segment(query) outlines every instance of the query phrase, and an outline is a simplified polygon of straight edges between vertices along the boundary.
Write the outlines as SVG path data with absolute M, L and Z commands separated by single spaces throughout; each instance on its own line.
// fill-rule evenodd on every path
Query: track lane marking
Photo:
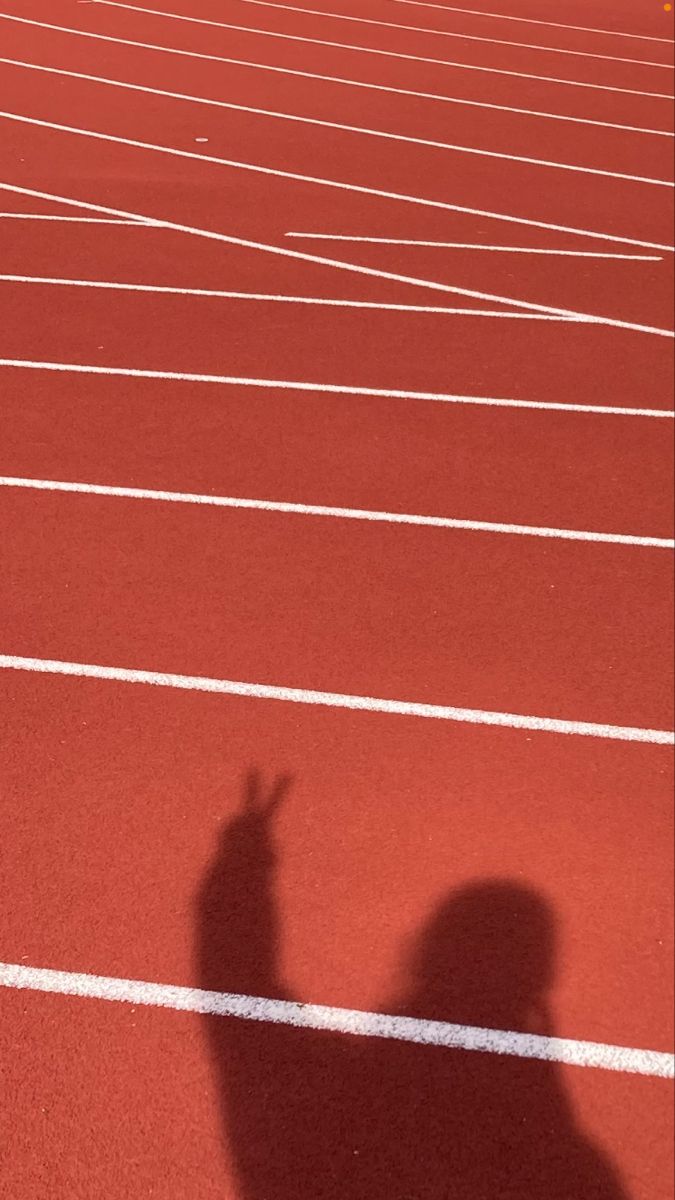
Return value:
M 584 258 L 632 261 L 664 261 L 661 256 L 623 254 L 530 247 L 521 247 L 501 245 L 492 245 L 481 243 L 466 243 L 412 239 L 374 237 L 345 235 L 322 232 L 288 231 L 284 236 L 296 239 L 386 245 L 499 252 Z
M 47 221 L 61 222 L 83 224 L 137 226 L 144 226 L 144 222 L 132 220 L 112 219 L 77 217 L 46 214 L 31 214 L 8 212 L 0 212 L 0 219 Z
M 1 358 L 0 368 L 37 370 L 116 377 L 187 382 L 309 392 L 411 400 L 564 412 L 670 419 L 675 418 L 675 414 L 672 410 L 629 407 L 601 406 L 586 404 L 521 400 L 373 388 L 315 382 L 295 381 L 215 375 L 58 362 L 7 359 Z
M 92 0 L 96 3 L 149 15 L 271 38 L 396 59 L 496 75 L 519 78 L 551 84 L 673 101 L 675 96 L 669 93 L 658 93 L 526 73 L 413 55 L 288 34 L 284 34 L 262 29 L 237 25 L 120 3 L 115 0 Z
M 671 252 L 675 249 L 672 244 L 655 243 L 613 234 L 592 231 L 458 205 L 443 201 L 438 201 L 368 188 L 360 185 L 302 175 L 295 175 L 252 164 L 240 163 L 153 144 L 141 143 L 75 127 L 58 124 L 7 112 L 0 112 L 0 117 L 13 121 L 100 140 L 116 142 L 138 148 L 147 148 L 179 157 L 185 157 L 291 179 L 297 182 L 314 184 L 428 207 L 501 221 L 540 229 L 642 248 Z M 224 239 L 226 235 L 200 230 L 160 219 L 69 198 L 59 197 L 54 194 L 10 185 L 0 181 L 0 189 L 10 190 L 37 198 L 57 198 L 58 202 L 112 215 L 124 215 L 145 224 L 159 224 L 192 233 Z M 277 247 L 274 252 L 364 273 L 373 273 L 388 278 L 398 277 L 355 265 L 319 258 Z M 424 281 L 422 285 L 446 291 L 446 285 Z M 245 243 L 260 248 L 262 243 Z M 536 305 L 526 305 L 535 310 Z
M 538 44 L 523 43 L 434 28 L 409 26 L 396 23 L 321 10 L 316 10 L 264 0 L 240 0 L 240 2 L 262 7 L 351 22 L 402 31 L 419 33 L 474 42 L 552 53 L 669 70 L 673 69 L 670 63 L 639 60 L 611 55 Z M 106 0 L 92 0 L 93 3 L 106 3 Z
M 675 331 L 567 309 L 422 279 L 294 250 L 189 226 L 84 201 L 79 201 L 0 182 L 0 188 L 36 198 L 49 199 L 93 211 L 140 220 L 205 238 L 325 266 L 422 288 L 513 307 L 530 312 L 577 318 L 587 323 L 623 329 L 671 339 L 675 338 Z M 251 164 L 241 164 L 184 151 L 129 140 L 0 111 L 0 118 L 86 137 L 198 160 L 268 175 L 292 178 L 296 181 L 320 184 L 339 189 L 380 195 L 371 189 L 303 176 L 295 176 Z M 409 200 L 400 194 L 380 193 L 387 198 Z M 449 207 L 439 202 L 422 201 L 425 205 Z
M 444 1022 L 302 1003 L 241 994 L 224 993 L 189 987 L 27 966 L 22 964 L 0 963 L 0 986 L 67 996 L 156 1007 L 177 1011 L 263 1022 L 297 1028 L 392 1040 L 449 1049 L 479 1052 L 672 1079 L 675 1066 L 675 1057 L 665 1052 L 511 1031 L 490 1029 Z
M 614 36 L 643 41 L 651 41 L 673 45 L 673 40 L 669 38 L 652 36 L 607 29 L 600 29 L 518 16 L 509 14 L 489 12 L 464 8 L 451 5 L 433 3 L 428 0 L 395 0 L 395 2 L 421 7 L 438 9 L 444 12 L 457 12 L 474 16 L 481 16 L 496 19 L 501 19 L 556 28 L 595 33 L 610 36 Z
M 543 159 L 405 135 L 366 127 L 357 126 L 273 110 L 265 109 L 151 87 L 99 76 L 8 58 L 0 58 L 0 63 L 42 73 L 56 75 L 204 106 L 225 109 L 280 120 L 408 144 L 478 157 L 482 157 L 648 185 L 675 188 L 675 182 L 656 178 Z
M 561 317 L 537 313 L 486 310 L 482 309 L 413 305 L 328 298 L 174 287 L 157 285 L 145 285 L 122 282 L 0 274 L 0 282 L 20 283 L 36 285 L 58 286 L 169 295 L 311 305 L 383 311 L 405 312 L 438 315 L 542 321 L 578 324 L 593 323 L 583 318 Z M 124 224 L 111 221 L 110 224 Z M 139 223 L 127 222 L 131 225 Z
M 562 114 L 551 113 L 432 93 L 401 88 L 336 76 L 326 75 L 245 60 L 195 52 L 156 44 L 136 41 L 32 20 L 0 12 L 0 19 L 100 41 L 200 60 L 239 66 L 255 70 L 386 93 L 532 117 L 648 135 L 673 138 L 675 133 L 669 130 L 647 128 Z
M 61 481 L 9 476 L 0 476 L 0 487 L 44 491 L 53 493 L 78 494 L 156 502 L 187 504 L 201 506 L 370 522 L 506 535 L 529 536 L 550 539 L 675 550 L 675 540 L 661 537 L 610 533 L 414 514 L 261 499 L 181 492 L 158 489 L 97 484 L 88 482 Z
M 0 654 L 0 669 L 4 669 L 163 687 L 256 699 L 271 700 L 316 706 L 508 728 L 546 733 L 661 745 L 675 745 L 674 731 L 614 725 L 458 707 L 412 701 L 405 701 L 281 686 L 101 665 Z

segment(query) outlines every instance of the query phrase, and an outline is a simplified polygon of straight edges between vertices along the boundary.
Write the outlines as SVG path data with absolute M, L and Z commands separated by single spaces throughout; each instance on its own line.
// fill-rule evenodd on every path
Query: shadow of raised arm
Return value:
M 279 923 L 276 901 L 276 855 L 273 830 L 274 821 L 286 798 L 291 780 L 281 775 L 269 787 L 264 785 L 258 772 L 253 771 L 247 776 L 241 810 L 222 830 L 216 853 L 205 876 L 198 898 L 199 918 L 199 969 L 201 986 L 210 990 L 276 997 L 282 996 L 278 965 Z

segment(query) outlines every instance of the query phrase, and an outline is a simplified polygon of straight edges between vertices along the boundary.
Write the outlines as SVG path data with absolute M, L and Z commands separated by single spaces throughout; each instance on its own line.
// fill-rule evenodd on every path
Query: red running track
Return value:
M 5 486 L 20 479 L 152 489 L 655 538 L 672 538 L 671 189 L 617 174 L 671 180 L 672 114 L 669 91 L 673 29 L 661 6 L 567 2 L 552 12 L 527 1 L 487 4 L 488 16 L 382 0 L 304 5 L 359 21 L 237 1 L 167 2 L 165 11 L 250 28 L 222 29 L 106 5 L 7 0 L 3 14 L 102 35 L 93 39 L 2 18 L 2 48 L 3 128 L 0 258 L 0 520 L 3 532 L 2 661 L 58 660 L 649 729 L 672 729 L 672 549 L 156 502 Z M 672 780 L 667 746 L 271 701 L 2 669 L 1 833 L 5 854 L 0 960 L 23 967 L 154 982 L 651 1051 L 672 1050 Z M 51 994 L 2 987 L 4 1192 L 20 1198 L 225 1196 L 234 1200 L 570 1200 L 663 1200 L 672 1184 L 672 1105 L 667 1079 L 605 1070 Z M 125 213 L 171 223 L 174 229 L 24 219 L 39 216 L 117 220 Z M 581 167 L 576 171 L 421 145 L 421 139 Z M 289 779 L 274 823 L 254 803 L 282 775 Z M 75 281 L 228 292 L 220 297 L 72 285 Z M 273 175 L 127 144 L 128 140 L 265 168 Z M 165 372 L 253 379 L 258 384 L 164 380 Z M 396 134 L 398 141 L 316 125 L 315 120 Z M 157 95 L 159 89 L 220 101 L 231 109 Z M 303 124 L 242 111 L 242 105 L 304 117 Z M 103 85 L 102 77 L 154 89 L 153 94 Z M 330 235 L 388 239 L 380 244 L 330 241 Z M 157 379 L 95 371 L 157 371 Z M 403 32 L 362 19 L 426 28 Z M 563 322 L 560 309 L 597 321 Z

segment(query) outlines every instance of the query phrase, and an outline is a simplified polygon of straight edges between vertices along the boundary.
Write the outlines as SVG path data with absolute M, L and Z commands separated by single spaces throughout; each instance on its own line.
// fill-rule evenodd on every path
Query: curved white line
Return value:
M 474 16 L 480 16 L 495 19 L 501 19 L 556 28 L 595 33 L 610 36 L 614 36 L 643 41 L 649 41 L 673 45 L 673 39 L 639 34 L 615 30 L 586 27 L 501 13 L 488 12 L 443 4 L 433 3 L 428 0 L 396 0 L 394 2 L 428 8 L 432 8 L 446 12 L 457 12 Z
M 493 45 L 502 45 L 515 48 L 579 57 L 672 70 L 672 65 L 668 63 L 640 60 L 547 45 L 515 42 L 435 28 L 410 26 L 391 22 L 320 10 L 316 10 L 265 0 L 240 0 L 240 2 L 275 10 L 279 9 L 318 17 L 322 17 L 402 31 L 419 33 Z M 106 4 L 109 0 L 94 0 L 92 2 Z
M 179 14 L 120 3 L 115 0 L 94 0 L 110 6 L 149 15 L 276 39 L 326 47 L 365 54 L 471 71 L 573 87 L 654 98 L 675 99 L 671 94 L 658 93 L 526 73 L 413 55 L 282 33 L 228 23 L 191 17 Z
M 1 19 L 81 37 L 204 61 L 241 66 L 249 69 L 347 86 L 357 88 L 457 105 L 557 121 L 656 136 L 674 138 L 675 134 L 669 130 L 647 128 L 575 116 L 528 109 L 390 86 L 336 76 L 326 75 L 261 63 L 197 52 L 150 43 L 142 42 L 31 20 L 0 12 Z
M 411 144 L 473 156 L 490 158 L 643 184 L 675 189 L 675 182 L 597 168 L 494 151 L 488 149 L 432 140 L 277 111 L 238 104 L 126 82 L 114 79 L 0 57 L 0 63 L 38 72 L 66 77 L 131 91 L 212 107 L 247 113 L 290 122 L 362 135 L 405 144 Z

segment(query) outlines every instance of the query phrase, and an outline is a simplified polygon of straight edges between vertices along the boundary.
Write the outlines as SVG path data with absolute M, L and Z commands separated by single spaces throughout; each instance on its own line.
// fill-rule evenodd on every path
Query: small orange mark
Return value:
M 669 12 L 672 11 L 672 4 L 668 3 L 667 3 L 663 5 L 665 12 Z

